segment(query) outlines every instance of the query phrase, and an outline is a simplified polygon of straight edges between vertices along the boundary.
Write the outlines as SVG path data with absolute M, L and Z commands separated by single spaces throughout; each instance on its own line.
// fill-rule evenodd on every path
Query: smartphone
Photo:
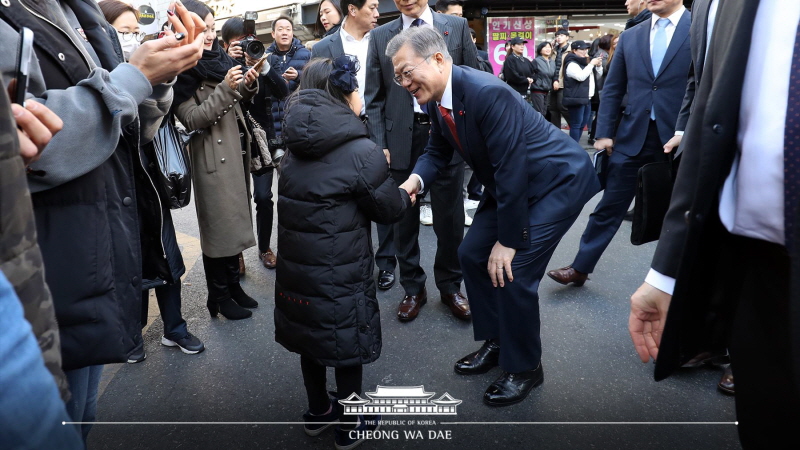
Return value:
M 24 105 L 26 95 L 28 87 L 28 82 L 30 70 L 30 64 L 33 54 L 33 44 L 34 34 L 31 29 L 23 27 L 20 34 L 15 76 L 16 83 L 12 101 L 17 104 Z
M 142 40 L 142 43 L 152 40 L 153 40 L 157 39 L 161 37 L 159 32 L 154 33 L 146 34 Z
M 260 58 L 252 68 L 257 72 L 260 74 L 263 66 L 267 59 L 268 55 L 265 55 L 261 58 Z

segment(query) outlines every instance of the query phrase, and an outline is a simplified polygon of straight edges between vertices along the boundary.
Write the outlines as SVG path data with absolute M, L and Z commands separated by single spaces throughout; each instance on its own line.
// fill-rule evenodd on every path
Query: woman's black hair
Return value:
M 325 35 L 326 31 L 322 25 L 320 17 L 320 12 L 323 2 L 326 1 L 330 2 L 340 15 L 340 25 L 346 15 L 343 13 L 338 0 L 323 0 L 319 2 L 317 13 L 316 21 L 314 27 L 314 35 L 318 37 Z M 332 24 L 335 26 L 336 24 Z
M 341 88 L 330 82 L 330 76 L 333 71 L 333 60 L 330 58 L 314 58 L 304 66 L 303 75 L 298 89 L 320 89 L 327 93 L 333 98 L 346 106 L 348 105 L 347 95 Z
M 189 12 L 192 12 L 198 15 L 200 19 L 204 21 L 206 16 L 210 14 L 214 16 L 213 10 L 203 3 L 197 0 L 182 0 L 183 4 Z
M 300 91 L 307 89 L 317 89 L 326 92 L 335 102 L 349 109 L 350 108 L 347 96 L 343 89 L 330 82 L 330 75 L 334 71 L 333 60 L 330 58 L 318 58 L 313 58 L 304 66 L 303 73 L 298 89 L 292 94 L 287 102 L 287 110 L 295 102 Z
M 598 55 L 598 51 L 601 38 L 597 37 L 599 38 L 594 39 L 592 43 L 590 45 L 589 53 L 590 58 L 594 58 Z
M 550 42 L 546 41 L 544 41 L 537 45 L 536 50 L 536 55 L 539 56 L 543 56 L 541 53 L 542 50 L 545 46 L 550 45 L 552 49 L 552 45 Z
M 600 38 L 598 45 L 600 49 L 602 49 L 608 52 L 610 51 L 612 44 L 615 35 L 611 34 L 606 34 Z

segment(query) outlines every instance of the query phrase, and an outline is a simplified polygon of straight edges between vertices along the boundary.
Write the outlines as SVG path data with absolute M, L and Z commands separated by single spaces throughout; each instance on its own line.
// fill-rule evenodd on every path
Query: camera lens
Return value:
M 251 59 L 258 59 L 262 57 L 265 53 L 265 49 L 264 44 L 257 40 L 251 40 L 246 46 L 245 51 Z

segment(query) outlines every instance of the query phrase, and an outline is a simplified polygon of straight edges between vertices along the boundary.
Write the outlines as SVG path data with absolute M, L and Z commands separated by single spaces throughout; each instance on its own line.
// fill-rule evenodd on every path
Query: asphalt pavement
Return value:
M 734 399 L 715 390 L 722 369 L 686 369 L 659 383 L 653 381 L 653 364 L 639 362 L 627 331 L 630 295 L 642 282 L 650 263 L 655 244 L 634 247 L 629 243 L 630 223 L 625 222 L 586 284 L 580 288 L 562 286 L 545 277 L 540 286 L 544 381 L 522 404 L 496 409 L 482 404 L 482 393 L 500 373 L 499 368 L 481 376 L 460 376 L 453 372 L 453 362 L 481 346 L 473 341 L 471 324 L 454 318 L 439 300 L 432 273 L 435 238 L 432 228 L 421 226 L 422 265 L 428 274 L 429 301 L 415 321 L 403 324 L 396 319 L 396 308 L 404 293 L 398 283 L 389 291 L 377 291 L 382 314 L 383 350 L 380 359 L 364 368 L 364 390 L 371 393 L 378 386 L 422 386 L 437 398 L 446 393 L 462 402 L 454 415 L 384 416 L 384 420 L 403 421 L 404 425 L 384 425 L 381 439 L 369 439 L 359 449 L 615 449 L 739 449 L 735 420 Z M 260 304 L 250 320 L 211 319 L 205 307 L 206 292 L 201 259 L 186 261 L 190 268 L 183 285 L 183 313 L 191 331 L 205 343 L 207 351 L 193 356 L 159 344 L 163 325 L 158 317 L 145 332 L 147 359 L 140 364 L 107 365 L 98 404 L 97 421 L 88 439 L 89 449 L 161 450 L 192 449 L 333 449 L 333 429 L 313 438 L 305 435 L 299 423 L 307 406 L 298 357 L 274 342 L 273 307 L 275 272 L 261 267 L 255 247 L 244 252 L 248 271 L 241 284 Z M 598 194 L 586 207 L 557 249 L 548 268 L 557 268 L 571 263 L 589 215 L 600 198 Z M 195 239 L 199 237 L 193 204 L 173 213 L 177 231 Z M 333 372 L 329 371 L 329 388 L 334 389 Z

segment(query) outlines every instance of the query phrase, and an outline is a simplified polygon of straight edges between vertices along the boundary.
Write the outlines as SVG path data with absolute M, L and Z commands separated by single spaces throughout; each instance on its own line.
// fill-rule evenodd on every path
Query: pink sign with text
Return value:
M 489 59 L 495 71 L 495 74 L 500 74 L 506 55 L 505 46 L 505 42 L 515 37 L 519 37 L 529 42 L 525 46 L 525 55 L 532 59 L 535 58 L 536 36 L 536 26 L 534 17 L 489 17 L 487 20 L 487 50 L 489 55 Z

